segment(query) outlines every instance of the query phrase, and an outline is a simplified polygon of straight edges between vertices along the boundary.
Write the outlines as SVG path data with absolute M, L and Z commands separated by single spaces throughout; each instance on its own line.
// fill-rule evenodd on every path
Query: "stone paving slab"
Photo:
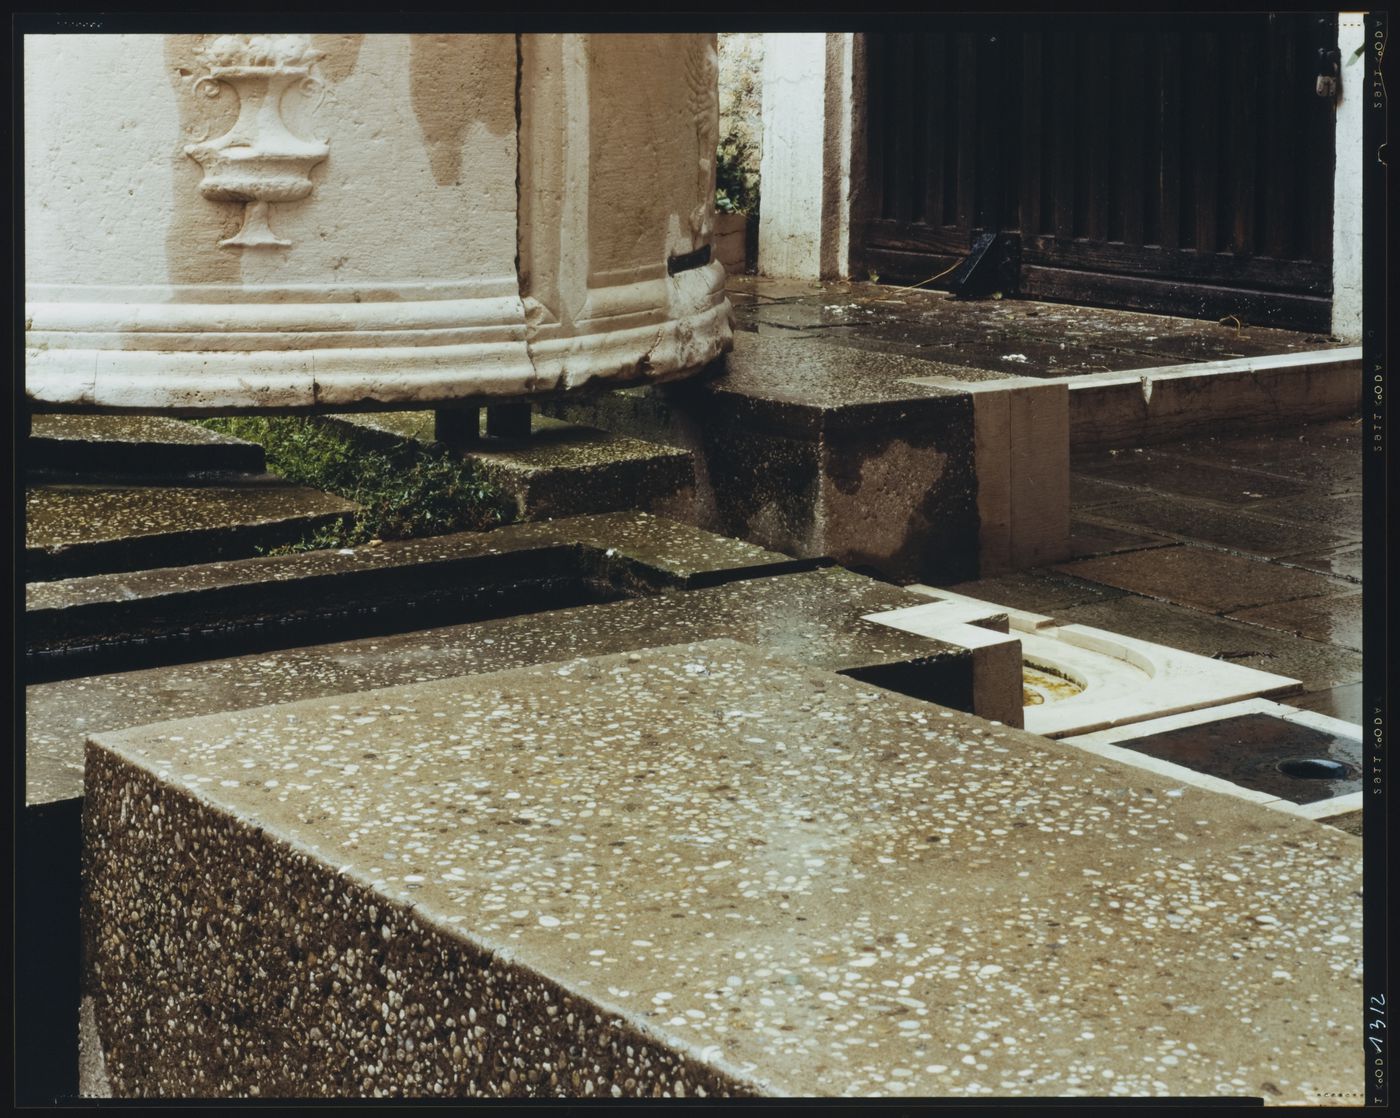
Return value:
M 1226 613 L 1255 606 L 1317 596 L 1331 595 L 1351 589 L 1348 584 L 1311 571 L 1283 567 L 1217 551 L 1183 545 L 1098 557 L 1054 566 L 1054 571 L 1206 612 Z
M 1339 344 L 1322 335 L 1254 326 L 1244 330 L 1211 321 L 1021 299 L 953 300 L 944 291 L 857 282 L 779 286 L 764 277 L 731 278 L 727 289 L 753 297 L 734 303 L 739 330 L 772 327 L 810 331 L 839 346 L 863 346 L 1016 375 L 1057 376 L 1333 348 Z
M 309 488 L 261 478 L 235 484 L 118 486 L 114 485 L 47 484 L 32 486 L 26 491 L 26 576 L 30 579 L 53 579 L 194 563 L 254 555 L 259 551 L 292 543 L 352 516 L 356 507 L 352 502 Z
M 107 475 L 164 473 L 179 474 L 194 471 L 263 473 L 266 460 L 261 446 L 175 419 L 150 416 L 41 414 L 32 417 L 31 434 L 22 447 L 26 467 L 67 472 L 100 472 Z
M 955 592 L 985 601 L 1048 615 L 1056 615 L 1070 607 L 1109 601 L 1126 595 L 1127 591 L 1055 572 L 1046 568 L 1036 568 L 995 577 L 964 582 L 947 588 Z
M 1106 602 L 1068 606 L 1057 613 L 1058 620 L 1093 626 L 1298 679 L 1308 692 L 1361 682 L 1363 658 L 1352 650 L 1301 638 L 1259 626 L 1234 621 L 1127 594 Z M 1290 696 L 1288 702 L 1299 706 L 1304 698 Z
M 1161 456 L 1270 473 L 1304 482 L 1315 491 L 1332 492 L 1360 488 L 1362 471 L 1358 420 L 1338 420 L 1306 425 L 1291 432 L 1201 438 L 1154 450 Z
M 1327 550 L 1361 540 L 1360 522 L 1349 528 L 1318 521 L 1293 523 L 1256 516 L 1242 510 L 1210 505 L 1200 501 L 1157 495 L 1145 495 L 1115 503 L 1098 505 L 1083 515 L 1094 521 L 1171 534 L 1179 539 L 1203 542 L 1231 550 L 1271 558 Z
M 1290 556 L 1285 561 L 1286 565 L 1301 567 L 1357 583 L 1362 582 L 1364 549 L 1360 544 L 1315 555 L 1301 556 Z
M 836 568 L 777 575 L 710 588 L 508 618 L 164 667 L 125 671 L 30 685 L 27 689 L 26 801 L 33 806 L 81 795 L 82 742 L 87 734 L 164 720 L 536 664 L 563 657 L 641 650 L 663 644 L 730 636 L 829 671 L 844 672 L 926 698 L 970 707 L 972 652 L 861 620 L 864 615 L 927 603 L 927 598 Z
M 1241 611 L 1228 615 L 1234 619 L 1358 651 L 1362 651 L 1363 601 L 1360 592 L 1332 597 L 1311 598 L 1301 601 L 1278 603 Z
M 1196 789 L 722 641 L 246 711 L 100 736 L 89 746 L 86 833 L 89 980 L 114 1092 L 121 1095 L 620 1094 L 1252 1096 L 1292 1104 L 1364 1089 L 1359 980 L 1360 842 L 1341 832 Z
M 628 512 L 508 526 L 485 533 L 465 533 L 347 548 L 29 584 L 26 591 L 26 638 L 31 649 L 54 650 L 204 629 L 215 624 L 273 622 L 285 628 L 290 619 L 375 604 L 403 610 L 406 599 L 463 598 L 474 592 L 553 577 L 603 580 L 613 594 L 718 585 L 728 581 L 830 565 L 824 560 L 800 560 L 647 513 Z
M 695 470 L 693 454 L 681 449 L 538 415 L 532 417 L 533 431 L 528 439 L 493 438 L 457 452 L 485 479 L 514 501 L 516 518 L 530 520 L 635 509 L 683 515 L 694 501 Z M 356 439 L 390 444 L 406 440 L 437 446 L 433 411 L 350 414 L 323 417 L 323 421 Z M 483 435 L 485 430 L 484 410 L 478 414 Z
M 1104 481 L 1135 486 L 1192 498 L 1202 498 L 1232 505 L 1248 505 L 1259 500 L 1299 496 L 1306 490 L 1299 481 L 1271 474 L 1171 457 L 1155 450 L 1126 452 L 1104 457 L 1074 458 L 1072 470 Z

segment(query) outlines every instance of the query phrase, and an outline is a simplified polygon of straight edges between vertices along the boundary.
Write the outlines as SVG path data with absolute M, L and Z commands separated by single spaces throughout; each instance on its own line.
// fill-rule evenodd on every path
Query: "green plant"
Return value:
M 719 143 L 716 160 L 716 210 L 725 213 L 757 213 L 759 205 L 759 177 L 750 168 L 754 162 L 755 151 L 752 144 L 734 132 L 730 132 Z
M 376 539 L 402 539 L 467 530 L 485 530 L 505 521 L 507 505 L 499 491 L 475 475 L 470 467 L 443 451 L 423 448 L 406 440 L 392 451 L 370 448 L 313 419 L 294 417 L 238 417 L 195 420 L 198 425 L 263 445 L 270 470 L 291 481 L 331 492 L 355 502 L 361 508 L 353 521 L 345 527 L 322 529 L 296 544 L 278 550 L 283 553 L 323 548 L 352 546 Z

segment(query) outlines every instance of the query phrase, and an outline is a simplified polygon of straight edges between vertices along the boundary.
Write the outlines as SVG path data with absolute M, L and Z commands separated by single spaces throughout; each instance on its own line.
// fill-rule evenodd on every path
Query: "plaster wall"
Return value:
M 1366 88 L 1364 14 L 1343 12 L 1338 15 L 1338 45 L 1340 53 L 1340 96 L 1337 103 L 1334 195 L 1332 335 L 1347 341 L 1360 342 L 1362 330 L 1362 180 L 1363 176 L 1362 113 Z

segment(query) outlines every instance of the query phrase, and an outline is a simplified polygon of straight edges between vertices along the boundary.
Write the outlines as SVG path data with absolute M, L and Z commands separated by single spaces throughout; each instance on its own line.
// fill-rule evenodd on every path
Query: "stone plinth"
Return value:
M 730 326 L 721 264 L 710 260 L 717 118 L 713 35 L 137 35 L 25 36 L 26 262 L 26 388 L 35 410 L 115 410 L 187 413 L 423 406 L 442 402 L 501 402 L 593 383 L 665 380 L 695 370 L 728 347 Z
M 710 642 L 363 693 L 101 735 L 88 746 L 85 828 L 87 977 L 114 1092 L 123 1095 L 692 1095 L 696 1094 L 1258 1096 L 1286 1104 L 1361 1093 L 1359 842 L 1332 829 L 1212 794 L 727 642 Z

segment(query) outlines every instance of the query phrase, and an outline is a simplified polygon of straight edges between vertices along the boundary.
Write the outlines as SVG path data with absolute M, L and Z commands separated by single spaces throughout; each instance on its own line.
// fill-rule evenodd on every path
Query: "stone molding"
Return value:
M 26 134 L 31 146 L 27 202 L 26 391 L 35 410 L 164 411 L 189 414 L 430 406 L 434 403 L 504 402 L 593 384 L 665 381 L 693 373 L 731 347 L 733 325 L 718 261 L 668 274 L 668 261 L 705 247 L 712 235 L 717 86 L 713 35 L 187 36 L 42 36 L 26 42 Z M 76 138 L 38 143 L 46 125 L 75 116 L 129 139 L 92 157 Z M 52 79 L 87 55 L 95 72 L 115 68 L 126 94 Z M 97 221 L 75 182 L 96 171 L 115 184 Z M 315 103 L 293 96 L 294 87 L 326 95 L 313 140 L 304 139 Z M 105 219 L 116 235 L 76 236 L 78 227 Z M 166 224 L 141 240 L 122 221 Z M 171 143 L 182 121 L 186 136 L 218 130 L 217 138 Z

